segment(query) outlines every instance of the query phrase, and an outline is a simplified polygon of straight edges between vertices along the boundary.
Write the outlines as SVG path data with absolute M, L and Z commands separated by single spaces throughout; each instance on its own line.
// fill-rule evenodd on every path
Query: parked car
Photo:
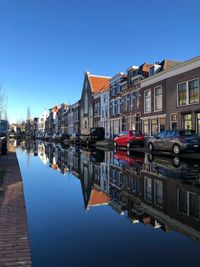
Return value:
M 123 131 L 118 135 L 114 138 L 114 146 L 127 146 L 125 147 L 129 148 L 135 145 L 144 146 L 145 140 L 144 136 L 141 132 L 133 130 L 126 130 L 128 131 Z
M 90 129 L 90 133 L 88 134 L 82 135 L 80 136 L 81 142 L 81 144 L 85 144 L 87 145 L 94 144 L 98 141 L 106 139 L 105 138 L 105 131 L 103 127 L 95 127 Z
M 7 144 L 8 128 L 8 121 L 6 120 L 0 120 L 0 152 L 3 156 L 4 155 L 7 153 Z
M 196 134 L 195 130 L 165 130 L 167 131 L 162 131 L 149 139 L 148 142 L 148 147 L 150 151 L 157 150 L 167 151 L 171 151 L 175 154 L 177 155 L 184 151 L 200 151 L 200 137 Z
M 70 137 L 70 144 L 75 145 L 80 145 L 81 144 L 81 140 L 80 135 L 79 133 L 73 133 Z

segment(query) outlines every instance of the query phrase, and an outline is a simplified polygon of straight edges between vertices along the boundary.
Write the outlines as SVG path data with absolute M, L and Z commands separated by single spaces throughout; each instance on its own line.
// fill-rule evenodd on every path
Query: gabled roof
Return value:
M 182 62 L 171 60 L 166 60 L 166 59 L 162 61 L 158 64 L 161 65 L 161 69 L 157 72 L 161 72 L 161 71 L 169 69 L 181 63 Z
M 91 206 L 105 205 L 109 203 L 110 199 L 108 195 L 105 193 L 94 188 L 91 193 L 90 198 L 88 203 L 88 207 Z
M 91 89 L 93 93 L 97 93 L 103 91 L 105 91 L 109 89 L 109 81 L 110 77 L 100 76 L 94 75 L 90 75 L 92 74 L 87 73 L 89 81 L 90 81 Z

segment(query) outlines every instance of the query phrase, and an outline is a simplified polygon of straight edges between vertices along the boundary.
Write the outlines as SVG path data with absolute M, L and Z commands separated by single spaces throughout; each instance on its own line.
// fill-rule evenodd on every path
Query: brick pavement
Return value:
M 6 266 L 19 267 L 23 266 L 27 267 L 32 266 L 30 248 L 29 244 L 27 224 L 27 220 L 24 197 L 22 180 L 19 167 L 18 161 L 14 150 L 11 146 L 7 155 L 1 158 L 1 167 L 5 168 L 5 173 L 6 171 L 4 182 L 4 192 L 0 194 L 0 267 L 8 267 Z

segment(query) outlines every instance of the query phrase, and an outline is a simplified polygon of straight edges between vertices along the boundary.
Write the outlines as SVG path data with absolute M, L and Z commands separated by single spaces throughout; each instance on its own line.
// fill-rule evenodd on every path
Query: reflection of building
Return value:
M 84 205 L 86 209 L 97 206 L 108 205 L 119 214 L 126 214 L 132 223 L 141 223 L 167 232 L 175 230 L 195 240 L 200 241 L 200 174 L 200 167 L 199 162 L 187 160 L 178 161 L 172 158 L 158 157 L 155 156 L 149 163 L 147 156 L 144 160 L 144 155 L 139 154 L 135 154 L 128 156 L 125 151 L 116 151 L 118 153 L 98 151 L 94 149 L 86 150 L 73 147 L 67 148 L 60 145 L 52 145 L 26 141 L 23 144 L 23 148 L 33 155 L 38 151 L 39 158 L 44 159 L 44 163 L 49 159 L 49 166 L 59 171 L 64 174 L 69 170 L 76 178 L 80 179 L 82 190 Z M 178 162 L 178 166 L 174 164 Z

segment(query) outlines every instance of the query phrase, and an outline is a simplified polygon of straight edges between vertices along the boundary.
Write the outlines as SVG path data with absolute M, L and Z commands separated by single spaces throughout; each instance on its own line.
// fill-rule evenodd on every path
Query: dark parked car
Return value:
M 90 133 L 86 135 L 82 135 L 80 136 L 81 140 L 81 144 L 87 144 L 85 145 L 94 144 L 98 141 L 106 139 L 105 138 L 105 131 L 103 127 L 95 127 L 90 129 Z
M 143 134 L 141 132 L 133 130 L 127 130 L 122 132 L 114 138 L 114 146 L 126 146 L 128 148 L 135 145 L 144 146 L 145 139 Z
M 183 151 L 200 151 L 200 136 L 198 136 L 194 130 L 165 130 L 167 131 L 162 131 L 154 136 L 148 140 L 148 147 L 150 151 L 157 150 L 167 151 L 171 151 L 175 154 L 177 155 L 181 153 Z
M 73 133 L 70 137 L 70 144 L 75 145 L 80 145 L 81 143 L 80 134 L 78 133 Z
M 0 152 L 3 156 L 4 155 L 7 153 L 7 144 L 8 128 L 8 121 L 4 120 L 0 120 Z

